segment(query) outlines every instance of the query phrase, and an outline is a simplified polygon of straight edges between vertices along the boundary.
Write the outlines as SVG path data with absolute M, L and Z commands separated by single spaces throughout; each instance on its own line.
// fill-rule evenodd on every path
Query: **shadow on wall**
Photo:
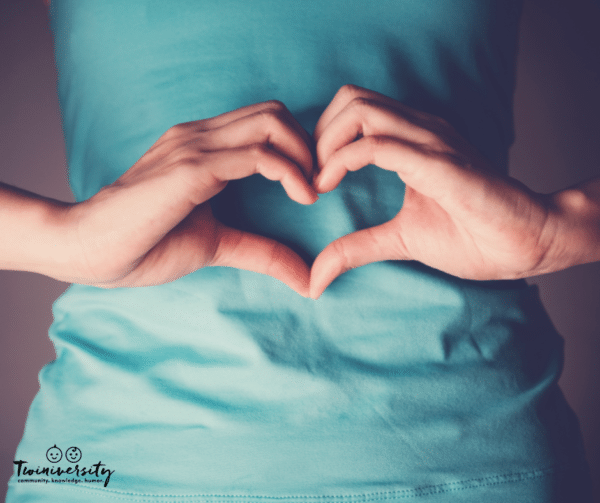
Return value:
M 550 193 L 600 174 L 600 119 L 600 96 L 597 91 L 600 87 L 600 33 L 597 29 L 600 19 L 600 2 L 581 0 L 570 2 L 563 0 L 526 0 L 522 22 L 515 103 L 516 141 L 510 156 L 511 174 L 537 192 Z M 532 279 L 528 282 L 539 285 L 541 297 L 556 327 L 565 339 L 566 360 L 560 384 L 569 402 L 578 415 L 595 485 L 596 499 L 600 501 L 600 371 L 597 362 L 600 352 L 600 263 L 577 267 Z

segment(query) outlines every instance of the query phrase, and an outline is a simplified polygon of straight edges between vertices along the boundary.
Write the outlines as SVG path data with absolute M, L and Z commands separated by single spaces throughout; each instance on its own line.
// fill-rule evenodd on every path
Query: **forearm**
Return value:
M 573 266 L 592 262 L 600 261 L 600 177 L 571 187 L 548 196 L 550 209 L 548 218 L 547 231 L 551 238 L 551 244 L 547 253 L 535 273 L 540 274 L 561 270 Z
M 73 205 L 40 196 L 23 190 L 0 183 L 0 269 L 24 271 L 39 273 L 64 281 L 72 281 L 77 275 L 73 247 L 68 244 L 74 242 L 71 235 L 72 231 L 66 222 L 69 208 Z

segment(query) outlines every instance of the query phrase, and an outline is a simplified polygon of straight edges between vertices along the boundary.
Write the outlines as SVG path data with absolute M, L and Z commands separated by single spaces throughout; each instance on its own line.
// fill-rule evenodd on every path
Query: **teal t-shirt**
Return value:
M 587 482 L 576 422 L 556 385 L 562 362 L 562 342 L 545 315 L 534 290 L 522 282 L 468 282 L 413 263 L 389 261 L 354 269 L 338 278 L 317 301 L 305 299 L 270 277 L 229 268 L 207 268 L 160 287 L 106 290 L 74 284 L 56 303 L 50 335 L 58 357 L 40 372 L 41 389 L 31 407 L 7 501 L 253 502 L 259 500 L 295 502 L 413 500 L 421 502 L 565 501 Z M 71 186 L 77 200 L 84 200 L 119 178 L 169 127 L 270 99 L 281 100 L 309 131 L 340 86 L 349 83 L 372 89 L 448 120 L 501 171 L 506 171 L 507 150 L 513 138 L 511 111 L 519 0 L 328 0 L 322 1 L 228 0 L 52 0 L 51 12 Z M 404 187 L 396 175 L 372 166 L 346 176 L 340 187 L 306 208 L 291 201 L 279 185 L 257 176 L 231 183 L 212 202 L 216 215 L 231 225 L 282 240 L 310 261 L 335 237 L 391 219 L 401 207 Z

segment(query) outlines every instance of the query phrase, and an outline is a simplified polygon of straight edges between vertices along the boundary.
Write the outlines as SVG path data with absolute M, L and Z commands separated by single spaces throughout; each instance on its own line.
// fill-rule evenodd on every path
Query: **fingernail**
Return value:
M 315 179 L 313 183 L 313 185 L 316 191 L 318 192 L 322 192 L 323 180 L 323 173 L 321 172 Z

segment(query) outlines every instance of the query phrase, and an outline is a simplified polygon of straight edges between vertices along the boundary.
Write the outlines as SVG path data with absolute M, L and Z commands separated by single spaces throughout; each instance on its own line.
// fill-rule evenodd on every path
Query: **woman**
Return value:
M 331 36 L 330 29 L 342 6 L 219 5 L 218 13 L 189 1 L 167 6 L 137 3 L 126 6 L 57 3 L 53 12 L 72 185 L 80 204 L 69 206 L 3 192 L 7 204 L 32 211 L 34 229 L 41 213 L 58 227 L 45 227 L 49 240 L 62 244 L 42 259 L 8 251 L 8 268 L 18 263 L 58 278 L 102 286 L 155 285 L 207 264 L 241 267 L 274 275 L 302 294 L 317 297 L 342 270 L 381 259 L 415 259 L 458 276 L 479 279 L 513 279 L 594 258 L 594 186 L 557 195 L 551 203 L 491 173 L 502 166 L 510 136 L 510 68 L 518 6 L 474 3 L 357 6 Z M 550 501 L 561 477 L 571 492 L 576 478 L 568 414 L 554 385 L 561 343 L 544 324 L 534 298 L 521 284 L 470 283 L 412 264 L 396 262 L 369 265 L 342 276 L 316 303 L 302 299 L 266 278 L 234 270 L 206 269 L 161 288 L 109 290 L 75 286 L 57 305 L 53 335 L 60 358 L 47 370 L 17 458 L 32 461 L 37 451 L 77 445 L 115 468 L 105 491 L 54 483 L 50 489 L 15 483 L 13 496 L 24 489 L 60 499 L 110 495 L 223 494 L 233 497 L 352 497 L 480 500 L 488 498 Z M 301 212 L 279 188 L 254 177 L 221 191 L 226 181 L 258 172 L 281 181 L 289 196 L 306 204 L 315 200 L 309 181 L 319 192 L 334 189 L 347 169 L 356 170 L 369 162 L 398 173 L 407 184 L 402 212 L 397 216 L 403 190 L 396 178 L 371 167 L 344 178 L 337 190 Z M 312 140 L 279 103 L 252 105 L 219 117 L 172 128 L 138 162 L 134 162 L 169 125 L 215 114 L 270 97 L 281 98 L 308 129 L 317 124 Z M 450 121 L 486 155 L 476 154 L 448 124 L 364 88 L 375 88 Z M 340 235 L 392 219 L 391 223 L 327 245 Z M 273 238 L 286 245 L 225 228 L 223 223 Z M 349 79 L 365 87 L 343 87 L 321 115 L 336 88 Z M 310 276 L 302 257 L 317 257 Z M 24 234 L 23 218 L 11 232 Z M 565 221 L 582 222 L 573 233 Z M 573 219 L 574 208 L 590 215 Z

